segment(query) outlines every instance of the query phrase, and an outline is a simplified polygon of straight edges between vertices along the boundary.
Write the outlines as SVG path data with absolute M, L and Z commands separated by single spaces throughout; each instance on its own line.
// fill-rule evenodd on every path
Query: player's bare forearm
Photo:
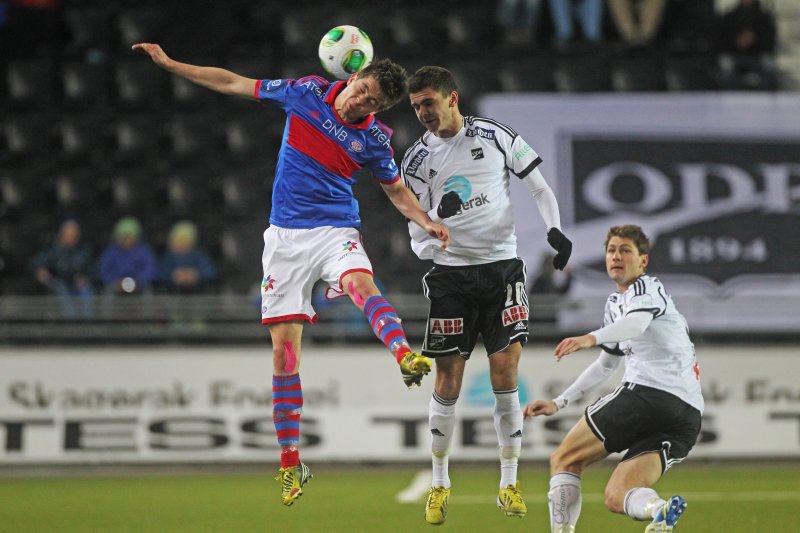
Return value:
M 399 212 L 408 219 L 419 225 L 430 235 L 442 241 L 441 249 L 445 249 L 449 241 L 449 231 L 444 225 L 433 222 L 428 215 L 422 208 L 412 190 L 407 187 L 399 180 L 391 184 L 382 186 L 390 200 Z
M 250 98 L 254 98 L 254 91 L 256 80 L 244 77 L 227 70 L 215 67 L 198 66 L 180 62 L 169 57 L 158 44 L 150 43 L 140 43 L 132 45 L 132 50 L 148 55 L 155 64 L 165 70 L 211 90 L 224 94 Z
M 596 344 L 596 338 L 590 334 L 563 339 L 557 346 L 554 352 L 554 354 L 559 362 L 562 357 L 579 350 L 595 346 Z

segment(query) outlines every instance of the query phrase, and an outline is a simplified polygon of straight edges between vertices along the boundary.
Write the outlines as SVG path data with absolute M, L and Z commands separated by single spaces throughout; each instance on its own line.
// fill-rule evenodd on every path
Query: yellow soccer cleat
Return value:
M 401 359 L 400 366 L 403 380 L 407 387 L 420 386 L 422 378 L 430 372 L 432 365 L 432 360 L 415 352 L 410 352 Z
M 526 515 L 527 511 L 527 507 L 522 497 L 522 495 L 519 489 L 519 481 L 517 481 L 516 485 L 509 485 L 505 488 L 500 489 L 497 500 L 497 504 L 500 509 L 502 509 L 505 515 L 511 517 L 522 517 Z
M 432 487 L 429 492 L 425 510 L 425 520 L 430 524 L 435 525 L 439 525 L 445 522 L 447 513 L 447 508 L 450 492 L 450 488 L 441 487 Z
M 300 462 L 298 466 L 288 467 L 279 469 L 279 474 L 274 478 L 281 482 L 281 500 L 284 505 L 291 506 L 303 493 L 302 487 L 313 477 L 309 469 L 304 463 Z

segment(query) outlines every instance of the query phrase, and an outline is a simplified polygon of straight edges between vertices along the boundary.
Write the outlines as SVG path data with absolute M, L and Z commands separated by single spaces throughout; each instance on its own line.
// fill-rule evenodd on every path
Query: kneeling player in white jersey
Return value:
M 517 255 L 516 238 L 510 199 L 510 180 L 521 179 L 530 189 L 548 230 L 547 240 L 557 251 L 553 266 L 563 270 L 571 253 L 571 242 L 561 233 L 559 211 L 555 196 L 537 168 L 542 158 L 510 127 L 487 118 L 460 115 L 457 86 L 452 74 L 444 68 L 430 66 L 419 69 L 409 80 L 410 101 L 421 123 L 429 130 L 406 152 L 400 171 L 434 222 L 445 218 L 450 234 L 449 247 L 442 251 L 439 240 L 409 224 L 412 248 L 421 259 L 432 259 L 435 265 L 422 279 L 430 307 L 423 354 L 436 360 L 436 385 L 428 408 L 432 441 L 433 480 L 425 510 L 426 522 L 439 525 L 445 521 L 450 490 L 447 459 L 455 425 L 455 407 L 461 388 L 465 365 L 481 334 L 489 360 L 490 378 L 495 397 L 494 421 L 500 449 L 500 483 L 497 504 L 507 516 L 523 517 L 528 512 L 517 482 L 517 464 L 521 449 L 523 417 L 518 395 L 517 373 L 522 347 L 528 336 L 528 310 L 524 263 Z
M 525 407 L 525 416 L 552 415 L 605 380 L 625 357 L 625 370 L 621 386 L 588 407 L 583 418 L 573 427 L 550 458 L 551 474 L 549 500 L 552 533 L 574 533 L 581 507 L 580 476 L 585 468 L 613 453 L 627 451 L 610 478 L 605 491 L 605 504 L 610 511 L 627 515 L 636 520 L 650 521 L 644 533 L 669 533 L 686 508 L 686 501 L 680 496 L 663 499 L 651 488 L 670 467 L 686 457 L 698 438 L 704 404 L 699 382 L 699 369 L 686 322 L 657 278 L 644 274 L 649 260 L 649 241 L 640 227 L 633 225 L 611 227 L 605 243 L 606 270 L 618 289 L 607 299 L 603 327 L 586 335 L 564 339 L 554 350 L 557 360 L 580 349 L 600 346 L 603 352 L 563 393 L 553 400 L 538 400 Z

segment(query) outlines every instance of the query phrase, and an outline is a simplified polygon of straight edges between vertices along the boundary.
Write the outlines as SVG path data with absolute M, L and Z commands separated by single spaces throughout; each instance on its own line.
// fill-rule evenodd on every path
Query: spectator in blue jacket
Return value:
M 198 247 L 198 233 L 196 225 L 192 221 L 184 220 L 174 224 L 169 232 L 167 249 L 161 259 L 159 267 L 159 281 L 171 293 L 191 293 L 200 292 L 216 280 L 217 272 L 215 265 L 207 254 Z
M 156 258 L 151 246 L 142 240 L 142 230 L 141 225 L 135 217 L 129 216 L 119 220 L 114 227 L 112 242 L 106 247 L 101 256 L 100 263 L 100 278 L 108 294 L 150 293 L 157 274 Z
M 35 278 L 53 294 L 57 295 L 64 317 L 91 317 L 92 311 L 93 289 L 91 283 L 91 272 L 93 260 L 89 247 L 81 242 L 81 227 L 75 219 L 67 219 L 60 225 L 58 234 L 54 243 L 36 254 L 32 261 Z

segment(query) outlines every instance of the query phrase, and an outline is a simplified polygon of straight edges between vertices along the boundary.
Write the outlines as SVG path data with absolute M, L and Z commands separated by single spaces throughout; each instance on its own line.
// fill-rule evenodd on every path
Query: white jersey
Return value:
M 625 356 L 625 369 L 623 381 L 639 384 L 666 391 L 682 399 L 702 412 L 704 407 L 699 378 L 699 370 L 693 344 L 690 340 L 686 320 L 678 311 L 660 281 L 655 277 L 644 275 L 637 279 L 622 295 L 616 292 L 610 295 L 605 306 L 604 327 L 631 313 L 644 312 L 653 314 L 653 320 L 641 335 L 619 343 L 615 346 L 602 345 L 607 352 Z
M 462 127 L 454 137 L 441 138 L 427 132 L 406 152 L 401 167 L 401 174 L 426 211 L 436 208 L 445 192 L 456 191 L 462 200 L 461 212 L 445 220 L 450 232 L 449 246 L 443 251 L 439 249 L 440 242 L 413 223 L 409 224 L 412 250 L 422 259 L 432 259 L 436 264 L 462 266 L 498 261 L 517 257 L 517 244 L 509 189 L 510 172 L 522 179 L 539 165 L 541 158 L 512 128 L 491 119 L 465 116 Z

